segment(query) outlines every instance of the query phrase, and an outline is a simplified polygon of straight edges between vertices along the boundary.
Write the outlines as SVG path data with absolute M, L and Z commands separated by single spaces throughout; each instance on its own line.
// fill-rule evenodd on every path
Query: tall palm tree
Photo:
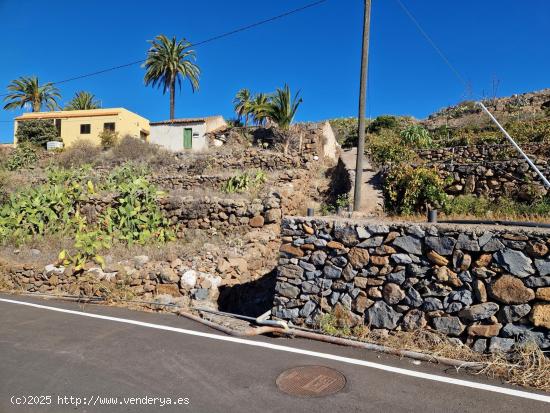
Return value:
M 85 91 L 78 91 L 68 104 L 63 108 L 66 110 L 82 110 L 97 109 L 101 108 L 100 102 L 92 93 Z
M 284 130 L 288 130 L 294 118 L 298 108 L 303 101 L 301 97 L 299 97 L 300 91 L 297 92 L 292 99 L 289 86 L 287 84 L 282 88 L 278 88 L 271 98 L 269 103 L 265 109 L 265 115 L 272 121 L 277 124 L 278 127 Z
M 254 97 L 250 103 L 250 113 L 252 116 L 254 122 L 259 126 L 265 126 L 268 119 L 268 111 L 270 103 L 270 96 L 263 93 L 257 93 Z
M 245 120 L 245 127 L 247 127 L 250 113 L 251 113 L 251 94 L 249 90 L 245 88 L 239 90 L 235 97 L 233 101 L 234 105 L 234 109 L 240 121 L 244 116 Z
M 7 89 L 10 93 L 3 100 L 8 102 L 3 109 L 12 109 L 30 107 L 33 112 L 39 112 L 44 105 L 49 110 L 55 110 L 60 108 L 57 100 L 61 98 L 59 90 L 51 83 L 47 83 L 40 85 L 39 80 L 36 76 L 26 77 L 23 76 L 14 80 L 8 85 Z
M 174 119 L 175 105 L 175 91 L 176 83 L 181 90 L 182 79 L 188 79 L 194 93 L 199 86 L 200 69 L 194 62 L 196 58 L 195 50 L 190 50 L 191 43 L 184 39 L 178 40 L 174 37 L 170 39 L 163 35 L 158 35 L 154 40 L 150 41 L 151 46 L 147 53 L 146 61 L 143 66 L 146 70 L 144 80 L 146 85 L 150 84 L 154 87 L 162 87 L 164 95 L 168 89 L 170 93 L 170 119 Z

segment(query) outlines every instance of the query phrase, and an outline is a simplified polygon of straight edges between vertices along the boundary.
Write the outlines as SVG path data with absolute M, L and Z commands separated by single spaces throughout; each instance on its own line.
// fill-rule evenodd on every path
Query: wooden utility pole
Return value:
M 362 53 L 361 65 L 360 84 L 359 111 L 358 118 L 358 136 L 356 167 L 354 191 L 354 202 L 353 207 L 354 211 L 359 211 L 361 202 L 361 190 L 364 152 L 366 115 L 366 91 L 367 85 L 368 63 L 369 48 L 370 28 L 371 0 L 364 0 L 364 23 L 363 30 Z

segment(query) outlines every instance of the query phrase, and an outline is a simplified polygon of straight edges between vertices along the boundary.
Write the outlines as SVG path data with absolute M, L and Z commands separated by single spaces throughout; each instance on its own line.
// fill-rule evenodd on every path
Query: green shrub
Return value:
M 108 207 L 105 213 L 99 218 L 105 233 L 125 242 L 130 245 L 134 243 L 143 244 L 151 240 L 163 242 L 174 239 L 174 233 L 167 218 L 163 215 L 158 202 L 158 197 L 162 194 L 144 178 L 138 178 L 118 184 L 118 194 L 114 201 L 114 207 Z
M 415 153 L 410 149 L 402 144 L 401 143 L 399 138 L 395 132 L 386 130 L 377 135 L 369 135 L 366 146 L 366 151 L 370 156 L 371 160 L 378 165 L 382 165 L 388 163 L 392 163 L 396 164 L 410 161 L 415 157 Z
M 145 178 L 150 176 L 151 172 L 150 168 L 146 165 L 141 163 L 131 162 L 127 162 L 113 169 L 106 179 L 104 186 L 107 189 L 112 189 L 116 190 L 118 187 L 120 185 L 127 182 L 131 182 L 136 179 L 141 178 Z
M 85 232 L 78 231 L 75 235 L 75 241 L 74 246 L 75 252 L 71 255 L 68 250 L 63 250 L 59 253 L 58 258 L 63 265 L 73 265 L 75 273 L 83 270 L 86 263 L 92 261 L 104 267 L 105 261 L 103 257 L 98 253 L 101 251 L 111 247 L 111 237 L 97 230 Z
M 495 219 L 499 218 L 506 219 L 520 219 L 539 216 L 546 216 L 550 215 L 550 198 L 546 197 L 532 202 L 521 202 L 505 197 L 500 197 L 494 200 L 491 200 L 485 197 L 477 197 L 473 195 L 462 195 L 453 198 L 446 204 L 445 213 L 449 215 L 470 216 Z
M 261 186 L 266 182 L 267 178 L 266 173 L 260 170 L 255 173 L 254 175 L 250 175 L 246 172 L 242 174 L 234 176 L 230 178 L 224 183 L 222 188 L 223 192 L 230 193 L 240 193 L 248 191 L 257 188 Z
M 6 162 L 6 168 L 11 171 L 29 167 L 34 165 L 38 161 L 38 156 L 35 148 L 32 144 L 26 143 L 21 143 L 13 150 Z
M 527 143 L 534 142 L 550 142 L 550 119 L 536 119 L 538 120 L 518 121 L 512 121 L 505 124 L 504 127 L 512 137 L 519 142 L 523 142 Z M 500 134 L 502 140 L 505 138 Z
M 73 219 L 77 213 L 77 202 L 83 194 L 84 188 L 77 182 L 70 181 L 63 184 L 47 184 L 24 190 L 11 195 L 7 202 L 0 209 L 0 238 L 12 238 L 18 243 L 34 235 L 41 235 L 61 232 L 70 227 Z
M 0 169 L 0 205 L 4 203 L 8 198 L 8 189 L 7 191 L 8 183 L 8 179 L 9 179 L 8 175 L 4 170 Z
M 54 124 L 53 121 L 49 120 L 32 119 L 18 122 L 16 137 L 18 143 L 30 143 L 39 146 L 44 147 L 48 141 L 61 141 L 57 129 Z
M 410 125 L 402 130 L 400 133 L 401 141 L 403 144 L 415 149 L 430 148 L 432 145 L 432 139 L 429 132 L 423 127 L 419 125 Z
M 119 138 L 119 136 L 118 132 L 113 131 L 109 130 L 103 130 L 99 135 L 100 140 L 101 144 L 101 147 L 105 150 L 115 147 L 118 142 Z
M 438 175 L 437 170 L 424 167 L 413 167 L 409 165 L 398 165 L 391 168 L 386 174 L 383 187 L 385 198 L 385 202 L 388 210 L 398 214 L 411 214 L 426 211 L 426 208 L 445 208 L 448 201 L 448 197 L 444 190 L 445 183 Z
M 377 133 L 384 129 L 396 129 L 399 124 L 397 116 L 386 115 L 382 115 L 375 118 L 370 124 L 368 128 L 368 133 Z

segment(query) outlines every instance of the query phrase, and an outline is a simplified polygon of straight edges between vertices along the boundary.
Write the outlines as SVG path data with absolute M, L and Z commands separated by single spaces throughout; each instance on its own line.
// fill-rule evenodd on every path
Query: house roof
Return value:
M 216 115 L 214 116 L 203 117 L 191 118 L 181 118 L 169 120 L 162 121 L 150 122 L 150 126 L 161 125 L 182 125 L 196 123 L 204 123 L 210 120 L 223 117 L 220 115 Z
M 101 109 L 85 110 L 63 111 L 41 112 L 36 112 L 26 113 L 22 115 L 15 118 L 15 120 L 41 119 L 62 118 L 88 117 L 97 116 L 110 116 L 117 115 L 124 109 L 118 108 L 113 109 Z
M 110 108 L 108 109 L 102 109 L 80 110 L 62 111 L 40 112 L 29 112 L 15 118 L 15 120 L 44 119 L 67 118 L 87 117 L 104 116 L 116 116 L 127 109 L 121 108 Z

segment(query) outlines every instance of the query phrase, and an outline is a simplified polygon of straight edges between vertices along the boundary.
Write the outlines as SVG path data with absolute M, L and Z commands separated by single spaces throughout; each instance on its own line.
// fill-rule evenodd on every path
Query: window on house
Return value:
M 104 123 L 104 131 L 109 131 L 114 132 L 115 130 L 115 123 L 113 122 L 107 122 L 109 123 Z
M 81 124 L 80 127 L 80 134 L 90 134 L 91 132 L 91 125 L 89 124 Z
M 57 131 L 57 137 L 61 137 L 61 119 L 55 119 L 54 123 Z

